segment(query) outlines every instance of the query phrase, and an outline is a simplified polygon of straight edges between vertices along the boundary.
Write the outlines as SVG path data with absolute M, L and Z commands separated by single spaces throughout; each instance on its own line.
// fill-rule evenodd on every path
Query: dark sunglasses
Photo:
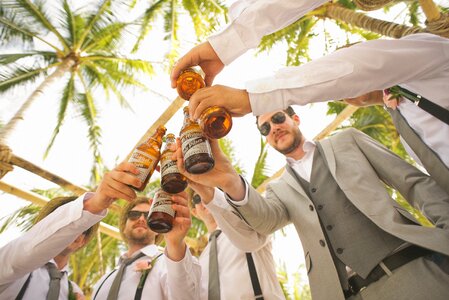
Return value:
M 271 122 L 274 124 L 281 124 L 285 122 L 286 118 L 286 114 L 283 112 L 276 112 L 271 118 Z M 267 136 L 270 133 L 271 127 L 270 123 L 268 122 L 269 121 L 265 122 L 261 125 L 258 128 L 260 132 L 263 136 Z
M 201 201 L 201 197 L 197 194 L 195 194 L 192 199 L 193 205 L 196 205 L 200 203 Z
M 129 219 L 133 221 L 135 221 L 139 219 L 143 214 L 145 220 L 146 219 L 147 219 L 149 212 L 145 212 L 132 210 L 128 212 L 127 217 Z

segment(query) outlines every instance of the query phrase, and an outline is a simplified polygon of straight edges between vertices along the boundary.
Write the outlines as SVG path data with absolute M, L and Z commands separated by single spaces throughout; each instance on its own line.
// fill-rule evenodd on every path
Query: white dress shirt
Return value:
M 295 104 L 304 105 L 309 103 L 352 98 L 374 90 L 382 90 L 398 84 L 449 110 L 449 94 L 447 90 L 449 79 L 449 40 L 433 34 L 419 33 L 392 40 L 373 40 L 342 49 L 323 57 L 297 67 L 282 68 L 273 76 L 247 82 L 246 88 L 249 93 L 251 107 L 254 115 L 258 115 L 285 108 Z M 251 2 L 240 1 L 235 6 L 234 21 L 223 31 L 208 40 L 224 64 L 228 64 L 248 49 L 256 47 L 264 35 L 279 29 L 303 16 L 308 11 L 322 3 L 321 1 L 265 1 Z M 407 99 L 399 104 L 399 111 L 426 144 L 437 153 L 445 165 L 449 167 L 449 126 L 416 106 Z M 417 158 L 406 144 L 406 149 L 412 157 Z
M 87 211 L 83 210 L 83 201 L 92 195 L 89 193 L 58 208 L 34 226 L 20 237 L 10 242 L 0 249 L 0 260 L 1 264 L 0 273 L 0 299 L 3 300 L 15 299 L 31 272 L 32 274 L 28 287 L 23 298 L 25 300 L 46 299 L 49 287 L 50 278 L 45 264 L 60 253 L 83 232 L 98 222 L 106 215 L 106 211 L 98 215 L 93 214 Z M 68 287 L 67 272 L 66 271 L 61 280 L 59 300 L 64 300 L 68 299 Z M 74 292 L 78 293 L 82 293 L 80 289 L 73 283 Z M 62 270 L 67 271 L 67 266 Z
M 272 250 L 271 236 L 263 236 L 257 233 L 253 230 L 242 220 L 232 212 L 232 208 L 227 202 L 221 190 L 215 189 L 214 199 L 206 206 L 213 215 L 222 232 L 217 239 L 218 262 L 220 286 L 220 296 L 222 300 L 241 300 L 254 299 L 254 293 L 249 273 L 245 252 L 252 252 L 248 249 L 255 249 L 252 254 L 263 295 L 265 300 L 280 299 L 285 299 L 285 298 L 278 280 L 274 260 L 271 252 Z M 201 283 L 201 291 L 200 300 L 207 300 L 208 296 L 209 264 L 209 243 L 202 253 L 199 259 L 202 268 Z M 236 245 L 240 246 L 238 249 Z
M 199 299 L 199 282 L 201 274 L 201 268 L 186 246 L 185 256 L 181 261 L 177 262 L 171 260 L 165 255 L 160 256 L 155 262 L 148 275 L 142 293 L 142 299 L 163 300 L 173 300 L 177 299 L 182 300 L 186 300 L 190 299 L 195 300 Z M 141 277 L 141 271 L 136 271 L 136 264 L 140 261 L 145 260 L 150 261 L 161 253 L 155 245 L 149 245 L 139 251 L 145 254 L 145 255 L 126 267 L 119 290 L 118 299 L 128 300 L 133 299 L 139 282 Z M 108 294 L 117 272 L 116 270 L 110 277 L 110 272 L 104 275 L 95 285 L 92 295 L 92 299 L 99 300 L 107 299 Z M 121 260 L 128 257 L 122 256 Z

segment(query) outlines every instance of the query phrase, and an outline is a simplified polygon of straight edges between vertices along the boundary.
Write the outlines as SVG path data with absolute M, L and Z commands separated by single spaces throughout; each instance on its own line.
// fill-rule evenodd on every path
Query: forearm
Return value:
M 376 40 L 355 45 L 351 47 L 339 50 L 331 54 L 298 67 L 290 67 L 279 70 L 275 76 L 252 81 L 247 84 L 253 114 L 258 115 L 295 104 L 304 105 L 309 103 L 343 99 L 356 97 L 371 91 L 384 89 L 392 86 L 426 78 L 431 78 L 449 66 L 449 40 L 438 37 L 420 34 L 397 40 Z M 436 58 L 429 61 L 428 57 Z
M 79 236 L 83 232 L 101 220 L 106 214 L 98 215 L 93 214 L 82 209 L 84 195 L 76 200 L 60 207 L 34 226 L 20 237 L 4 246 L 0 251 L 0 259 L 3 263 L 0 269 L 0 285 L 14 280 L 21 277 L 46 263 L 57 255 Z

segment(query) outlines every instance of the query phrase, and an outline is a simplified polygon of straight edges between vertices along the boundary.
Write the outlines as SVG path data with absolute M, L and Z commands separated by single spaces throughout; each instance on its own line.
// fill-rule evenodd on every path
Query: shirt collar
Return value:
M 147 256 L 151 258 L 152 258 L 158 255 L 160 252 L 158 248 L 155 244 L 151 244 L 135 252 L 131 257 L 133 257 L 137 255 L 141 252 L 145 254 Z M 122 255 L 121 254 L 119 261 L 120 264 L 123 260 L 128 258 L 126 254 L 126 253 Z
M 298 163 L 301 163 L 304 158 L 308 156 L 311 152 L 313 152 L 316 147 L 316 143 L 313 141 L 306 139 L 305 140 L 303 146 L 303 150 L 305 153 L 305 154 L 301 159 L 297 160 L 294 159 L 290 157 L 286 157 L 287 164 L 290 166 L 292 166 Z

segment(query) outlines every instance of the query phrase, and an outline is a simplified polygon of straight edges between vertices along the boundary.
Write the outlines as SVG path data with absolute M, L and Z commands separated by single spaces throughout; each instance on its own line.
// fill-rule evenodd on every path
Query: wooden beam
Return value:
M 187 102 L 183 99 L 179 97 L 177 97 L 159 117 L 150 127 L 131 150 L 129 154 L 127 155 L 126 160 L 130 160 L 129 159 L 134 149 L 139 145 L 145 141 L 156 131 L 157 127 L 161 125 L 165 125 L 182 106 L 186 105 Z
M 50 200 L 38 194 L 32 192 L 26 191 L 20 189 L 3 181 L 0 181 L 0 190 L 23 199 L 29 201 L 34 204 L 42 207 Z M 117 239 L 122 240 L 118 229 L 110 225 L 100 221 L 99 231 L 103 233 Z

